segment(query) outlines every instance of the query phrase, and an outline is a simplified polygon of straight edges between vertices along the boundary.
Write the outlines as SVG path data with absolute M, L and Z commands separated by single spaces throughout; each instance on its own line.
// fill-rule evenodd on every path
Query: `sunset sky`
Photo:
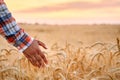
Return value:
M 6 3 L 9 9 L 18 22 L 38 22 L 42 23 L 57 24 L 69 24 L 93 23 L 120 23 L 120 0 L 5 0 Z

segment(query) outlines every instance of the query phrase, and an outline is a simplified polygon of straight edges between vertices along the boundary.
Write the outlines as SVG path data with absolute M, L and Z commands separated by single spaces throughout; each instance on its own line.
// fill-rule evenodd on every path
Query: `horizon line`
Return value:
M 120 23 L 85 23 L 73 24 L 53 24 L 43 23 L 39 23 L 35 22 L 37 23 L 33 23 L 21 22 L 16 22 L 19 24 L 25 24 L 38 25 L 120 25 Z
M 110 20 L 47 20 L 41 19 L 43 20 L 38 20 L 24 19 L 16 19 L 17 23 L 21 23 L 32 24 L 43 24 L 56 25 L 73 25 L 71 24 L 75 25 L 74 24 L 76 25 L 79 24 L 77 25 L 82 24 L 120 24 L 120 21 L 118 20 L 112 20 L 114 21 Z

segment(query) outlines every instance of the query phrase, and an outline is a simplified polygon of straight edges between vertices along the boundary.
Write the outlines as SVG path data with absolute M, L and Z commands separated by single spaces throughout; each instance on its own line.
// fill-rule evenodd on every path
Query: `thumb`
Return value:
M 36 40 L 40 46 L 41 46 L 45 49 L 47 49 L 46 45 L 42 42 L 37 40 Z

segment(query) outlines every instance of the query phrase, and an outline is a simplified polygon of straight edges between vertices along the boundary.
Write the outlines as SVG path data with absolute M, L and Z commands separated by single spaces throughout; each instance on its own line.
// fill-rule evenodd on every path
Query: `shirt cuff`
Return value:
M 25 46 L 20 49 L 19 50 L 20 53 L 24 53 L 22 52 L 27 49 L 32 43 L 34 39 L 35 38 L 29 37 L 32 39 L 26 44 L 28 45 L 23 45 Z

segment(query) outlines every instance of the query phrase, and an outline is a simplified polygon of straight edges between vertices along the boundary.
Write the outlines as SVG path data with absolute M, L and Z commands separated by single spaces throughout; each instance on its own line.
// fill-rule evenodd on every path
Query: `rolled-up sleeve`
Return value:
M 14 46 L 21 52 L 22 52 L 30 46 L 33 40 L 33 38 L 29 36 L 25 31 L 24 33 L 24 30 L 18 26 L 15 20 L 12 16 L 12 15 L 9 11 L 5 3 L 6 2 L 0 2 L 0 35 L 2 35 L 8 42 Z

